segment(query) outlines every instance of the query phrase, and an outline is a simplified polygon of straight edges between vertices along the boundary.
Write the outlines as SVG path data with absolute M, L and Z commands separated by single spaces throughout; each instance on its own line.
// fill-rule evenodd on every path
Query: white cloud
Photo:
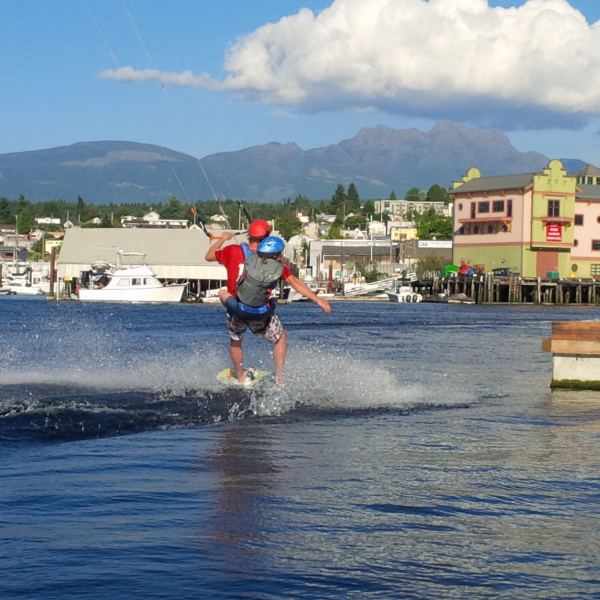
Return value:
M 228 75 L 219 87 L 267 103 L 301 109 L 374 108 L 391 112 L 437 117 L 478 116 L 480 120 L 519 119 L 534 127 L 536 121 L 573 120 L 600 113 L 600 23 L 588 24 L 584 16 L 565 0 L 529 0 L 518 8 L 489 7 L 487 0 L 336 0 L 331 6 L 316 15 L 306 8 L 273 24 L 268 24 L 241 38 L 227 50 L 225 64 Z M 216 88 L 218 84 L 208 76 L 196 76 L 191 73 L 165 73 L 148 75 L 148 71 L 131 71 L 128 77 L 121 68 L 122 79 L 155 79 L 168 83 Z
M 191 71 L 179 72 L 168 72 L 155 69 L 147 69 L 137 70 L 130 67 L 123 67 L 118 69 L 102 71 L 99 75 L 101 78 L 124 82 L 154 81 L 164 84 L 176 86 L 187 86 L 212 89 L 220 88 L 220 84 L 208 75 L 194 75 Z

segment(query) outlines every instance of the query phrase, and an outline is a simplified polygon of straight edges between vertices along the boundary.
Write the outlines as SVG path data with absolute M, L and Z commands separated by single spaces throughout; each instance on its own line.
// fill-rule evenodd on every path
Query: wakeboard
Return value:
M 235 377 L 231 368 L 226 368 L 220 371 L 217 375 L 217 381 L 224 385 L 241 389 L 251 389 L 273 380 L 275 376 L 271 372 L 249 367 L 244 369 L 246 374 L 249 379 L 249 384 L 244 386 L 240 385 Z

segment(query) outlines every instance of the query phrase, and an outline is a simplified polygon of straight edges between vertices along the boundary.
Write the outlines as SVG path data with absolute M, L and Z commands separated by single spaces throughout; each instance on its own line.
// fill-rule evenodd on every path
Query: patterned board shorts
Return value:
M 283 329 L 281 322 L 276 314 L 272 313 L 263 317 L 258 317 L 254 319 L 243 320 L 236 316 L 228 314 L 226 318 L 226 324 L 229 334 L 231 340 L 237 341 L 241 341 L 244 333 L 248 328 L 256 335 L 264 336 L 266 340 L 273 343 L 277 343 L 281 336 Z

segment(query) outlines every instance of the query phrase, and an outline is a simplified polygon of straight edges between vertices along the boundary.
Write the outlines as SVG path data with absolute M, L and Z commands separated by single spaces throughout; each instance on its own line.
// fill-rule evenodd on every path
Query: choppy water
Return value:
M 291 391 L 253 396 L 218 388 L 213 377 L 228 361 L 223 316 L 218 306 L 96 306 L 18 298 L 0 298 L 0 597 L 5 598 L 363 598 L 507 597 L 574 598 L 600 596 L 600 392 L 550 392 L 551 356 L 540 352 L 541 339 L 549 335 L 551 320 L 600 318 L 598 308 L 456 306 L 337 302 L 329 318 L 312 305 L 295 304 L 278 309 L 289 331 Z M 267 345 L 251 337 L 246 341 L 256 366 L 270 365 Z

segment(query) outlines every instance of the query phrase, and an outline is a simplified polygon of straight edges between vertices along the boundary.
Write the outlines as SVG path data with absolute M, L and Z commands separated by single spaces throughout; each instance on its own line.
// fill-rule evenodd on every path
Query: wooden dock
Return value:
M 552 322 L 552 336 L 542 341 L 542 350 L 553 354 L 553 374 L 551 387 L 565 389 L 577 389 L 600 390 L 600 321 L 564 321 L 566 322 Z
M 542 304 L 579 304 L 596 305 L 600 304 L 600 280 L 590 279 L 561 279 L 524 278 L 519 276 L 514 276 L 499 278 L 489 274 L 470 277 L 460 277 L 437 278 L 423 282 L 416 288 L 419 293 L 433 297 L 443 296 L 448 297 L 457 294 L 465 294 L 478 303 L 519 303 Z

